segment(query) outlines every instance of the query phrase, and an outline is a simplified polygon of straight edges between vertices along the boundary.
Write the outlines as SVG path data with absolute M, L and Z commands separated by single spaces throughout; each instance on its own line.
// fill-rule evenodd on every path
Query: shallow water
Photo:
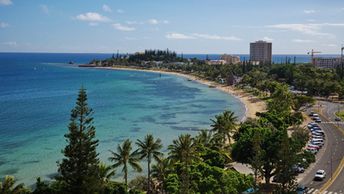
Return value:
M 165 152 L 168 144 L 180 134 L 185 133 L 196 134 L 199 129 L 209 128 L 211 118 L 226 109 L 234 110 L 239 118 L 243 117 L 245 109 L 243 104 L 237 99 L 222 92 L 178 76 L 153 73 L 133 71 L 119 71 L 79 68 L 65 63 L 69 61 L 84 63 L 94 58 L 106 58 L 108 55 L 82 54 L 0 54 L 0 177 L 9 174 L 16 176 L 19 182 L 31 184 L 35 181 L 36 177 L 47 179 L 56 173 L 57 169 L 56 162 L 62 158 L 61 150 L 65 147 L 65 140 L 63 136 L 67 131 L 70 111 L 74 106 L 78 90 L 82 86 L 87 89 L 89 100 L 89 106 L 93 108 L 97 139 L 101 140 L 98 149 L 101 160 L 108 163 L 109 149 L 115 149 L 117 144 L 128 138 L 134 141 L 138 138 L 142 139 L 147 133 L 151 133 L 156 137 L 162 138 Z

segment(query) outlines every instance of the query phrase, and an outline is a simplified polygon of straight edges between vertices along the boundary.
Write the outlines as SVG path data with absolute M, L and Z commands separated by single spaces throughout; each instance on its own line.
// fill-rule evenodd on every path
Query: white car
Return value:
M 326 172 L 323 170 L 318 170 L 315 175 L 314 180 L 321 180 L 325 179 L 326 176 Z

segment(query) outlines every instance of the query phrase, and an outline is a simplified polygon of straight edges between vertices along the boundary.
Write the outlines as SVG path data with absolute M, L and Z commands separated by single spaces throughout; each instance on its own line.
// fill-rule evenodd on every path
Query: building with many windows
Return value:
M 255 42 L 250 43 L 250 61 L 256 63 L 258 62 L 258 64 L 270 64 L 272 61 L 272 43 L 260 40 Z
M 220 59 L 225 61 L 227 65 L 228 64 L 239 64 L 240 62 L 240 58 L 241 57 L 232 55 L 224 54 L 222 55 L 221 55 Z
M 316 67 L 323 68 L 335 68 L 339 65 L 341 64 L 341 58 L 328 58 L 316 57 L 318 58 L 313 58 L 313 63 Z

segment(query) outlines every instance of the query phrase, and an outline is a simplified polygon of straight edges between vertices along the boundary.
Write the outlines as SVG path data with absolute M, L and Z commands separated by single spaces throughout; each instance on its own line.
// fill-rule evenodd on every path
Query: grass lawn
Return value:
M 344 111 L 339 111 L 341 112 L 336 112 L 336 116 L 337 116 L 342 120 L 344 120 Z

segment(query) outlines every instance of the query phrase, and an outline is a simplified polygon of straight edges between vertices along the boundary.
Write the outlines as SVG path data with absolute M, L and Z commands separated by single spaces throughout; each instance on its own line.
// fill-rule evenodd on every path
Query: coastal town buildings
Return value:
M 250 61 L 255 63 L 256 64 L 268 64 L 272 62 L 272 43 L 260 40 L 255 42 L 250 43 Z
M 312 64 L 313 63 L 316 67 L 323 68 L 335 68 L 339 65 L 341 64 L 341 58 L 337 57 L 338 58 L 330 58 L 316 57 L 318 58 L 313 58 Z
M 241 57 L 232 55 L 224 54 L 222 55 L 221 55 L 220 59 L 225 61 L 227 65 L 228 64 L 239 64 L 240 62 L 240 58 Z
M 222 55 L 221 55 L 219 60 L 205 60 L 205 63 L 209 65 L 222 65 L 229 64 L 227 65 L 234 64 L 239 64 L 240 62 L 240 58 L 241 57 L 232 55 L 224 54 Z
M 226 64 L 226 61 L 224 60 L 206 60 L 206 62 L 205 60 L 206 64 L 211 65 L 222 65 Z

